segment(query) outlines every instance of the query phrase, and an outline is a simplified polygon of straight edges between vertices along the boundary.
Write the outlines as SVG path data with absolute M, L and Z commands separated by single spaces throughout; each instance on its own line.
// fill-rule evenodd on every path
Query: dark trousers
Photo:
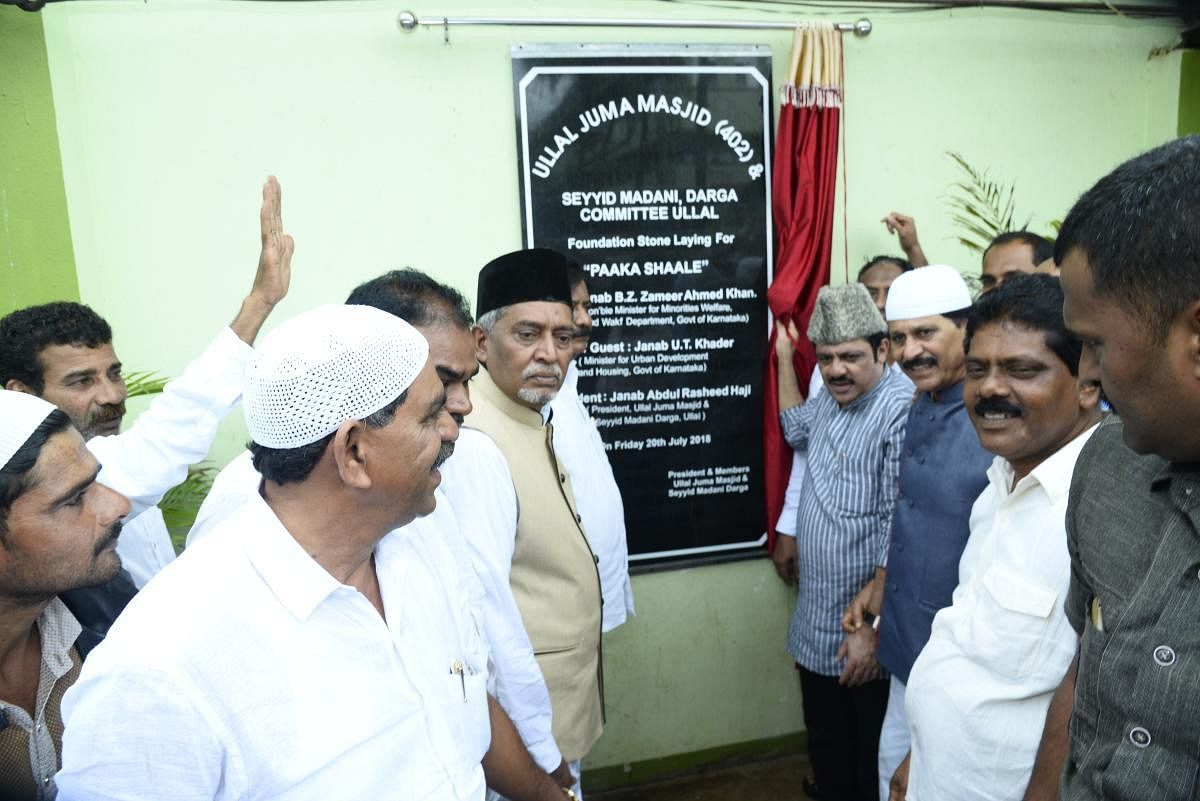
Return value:
M 877 755 L 880 732 L 888 700 L 889 681 L 882 678 L 854 688 L 839 685 L 837 677 L 819 675 L 797 665 L 800 676 L 805 725 L 807 730 L 809 756 L 815 779 L 824 801 L 878 801 Z

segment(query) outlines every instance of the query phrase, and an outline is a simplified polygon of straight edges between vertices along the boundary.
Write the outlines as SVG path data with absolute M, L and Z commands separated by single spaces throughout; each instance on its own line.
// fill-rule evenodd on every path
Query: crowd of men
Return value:
M 414 269 L 393 271 L 356 287 L 345 300 L 286 319 L 257 344 L 259 329 L 290 288 L 293 239 L 284 231 L 278 182 L 264 185 L 259 266 L 234 320 L 123 433 L 126 392 L 109 325 L 85 305 L 62 302 L 22 309 L 0 319 L 0 798 L 10 799 L 579 799 L 580 762 L 600 736 L 604 717 L 602 636 L 634 613 L 621 497 L 595 426 L 575 386 L 592 329 L 586 274 L 572 260 L 546 248 L 505 253 L 479 270 L 474 310 L 459 292 Z M 870 260 L 853 283 L 822 288 L 805 329 L 818 360 L 805 393 L 794 369 L 779 370 L 780 427 L 796 455 L 773 558 L 780 577 L 798 587 L 786 645 L 799 673 L 813 778 L 802 789 L 821 801 L 979 799 L 1188 799 L 1200 788 L 1196 617 L 1200 563 L 1200 136 L 1174 141 L 1123 164 L 1079 198 L 1053 244 L 1025 231 L 1001 233 L 984 252 L 977 300 L 956 268 L 928 263 L 909 216 L 885 217 L 906 256 Z M 211 445 L 218 424 L 240 401 L 251 441 L 218 475 L 177 560 L 157 504 Z M 795 320 L 779 320 L 774 355 L 787 366 L 802 338 Z
M 1193 625 L 1200 567 L 1200 434 L 1195 423 L 1200 406 L 1200 138 L 1188 136 L 1124 163 L 1083 195 L 1069 212 L 1054 244 L 1026 231 L 1003 232 L 984 250 L 976 300 L 957 269 L 928 264 L 911 218 L 895 212 L 883 219 L 907 256 L 873 258 L 859 273 L 859 286 L 823 287 L 806 330 L 819 360 L 804 400 L 794 370 L 779 371 L 780 424 L 796 455 L 773 558 L 781 578 L 799 587 L 787 644 L 800 676 L 813 779 L 803 787 L 810 797 L 831 801 L 882 799 L 917 801 L 1194 798 L 1200 793 L 1200 739 L 1194 678 L 1200 661 Z M 797 328 L 781 320 L 775 350 L 781 364 L 791 363 Z M 898 382 L 910 391 L 906 402 L 895 403 Z

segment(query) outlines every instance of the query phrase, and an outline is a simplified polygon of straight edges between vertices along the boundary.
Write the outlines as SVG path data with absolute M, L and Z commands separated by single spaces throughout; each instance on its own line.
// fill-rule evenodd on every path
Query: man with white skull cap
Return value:
M 0 390 L 0 609 L 0 792 L 5 799 L 53 799 L 56 791 L 53 776 L 58 767 L 63 727 L 59 705 L 64 691 L 77 679 L 86 647 L 80 623 L 57 596 L 66 590 L 100 585 L 114 578 L 121 565 L 115 550 L 123 517 L 131 510 L 127 498 L 95 482 L 100 466 L 67 416 L 49 402 L 25 393 Z
M 263 343 L 249 370 L 244 405 L 255 467 L 264 477 L 258 494 L 159 575 L 129 606 L 63 702 L 67 728 L 59 788 L 72 799 L 391 798 L 483 799 L 484 777 L 480 763 L 489 747 L 488 652 L 480 631 L 480 585 L 461 558 L 436 540 L 407 538 L 393 530 L 433 510 L 440 465 L 450 453 L 459 429 L 445 408 L 446 393 L 428 358 L 428 344 L 412 326 L 377 308 L 342 305 L 317 308 L 280 325 Z
M 867 627 L 847 634 L 841 628 L 842 610 L 872 575 L 889 533 L 907 411 L 912 398 L 912 385 L 888 366 L 887 327 L 863 284 L 853 283 L 821 288 L 806 332 L 814 347 L 825 390 L 802 400 L 792 358 L 793 324 L 777 332 L 776 351 L 781 367 L 779 379 L 780 422 L 788 444 L 807 458 L 794 536 L 799 581 L 797 602 L 786 643 L 800 676 L 809 754 L 818 788 L 824 797 L 849 801 L 876 801 L 879 786 L 876 770 L 878 736 L 888 697 L 888 682 L 880 677 L 876 661 L 874 632 Z
M 908 414 L 890 542 L 880 554 L 875 576 L 850 604 L 842 621 L 848 633 L 873 623 L 879 632 L 878 661 L 891 675 L 888 705 L 880 737 L 878 768 L 881 800 L 888 797 L 888 783 L 909 749 L 908 728 L 904 713 L 904 690 L 912 665 L 929 637 L 934 614 L 949 605 L 958 579 L 958 563 L 969 533 L 970 508 L 986 485 L 991 455 L 982 448 L 963 402 L 965 322 L 972 298 L 959 272 L 951 266 L 933 265 L 902 274 L 891 286 L 886 307 L 891 346 L 897 363 L 916 386 L 919 393 Z

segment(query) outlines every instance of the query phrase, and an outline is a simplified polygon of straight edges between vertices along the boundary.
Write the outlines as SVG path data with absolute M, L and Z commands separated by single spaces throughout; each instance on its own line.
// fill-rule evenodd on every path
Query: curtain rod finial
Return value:
M 401 11 L 398 16 L 397 21 L 400 28 L 405 31 L 410 31 L 414 30 L 418 23 L 417 16 L 410 11 Z
M 858 37 L 864 37 L 870 34 L 873 26 L 870 20 L 866 18 L 859 18 L 854 24 L 854 34 Z

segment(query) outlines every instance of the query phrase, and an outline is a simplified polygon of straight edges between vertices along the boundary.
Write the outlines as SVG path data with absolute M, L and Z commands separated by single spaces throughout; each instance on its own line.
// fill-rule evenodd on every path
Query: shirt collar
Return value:
M 1036 484 L 1043 488 L 1053 505 L 1068 493 L 1075 464 L 1082 449 L 1100 424 L 1096 423 L 1079 434 L 1032 469 L 1030 473 L 1013 487 L 1012 481 L 1014 471 L 1010 463 L 1001 457 L 997 456 L 988 470 L 989 477 L 1002 498 Z
M 834 401 L 839 411 L 848 412 L 855 410 L 864 405 L 870 402 L 870 399 L 876 396 L 879 390 L 889 382 L 895 380 L 894 374 L 885 366 L 879 379 L 875 384 L 845 407 L 842 407 Z
M 39 617 L 37 623 L 41 642 L 42 660 L 57 679 L 73 668 L 70 650 L 82 631 L 82 627 L 74 616 L 58 597 L 53 597 Z
M 235 526 L 244 533 L 244 548 L 249 561 L 267 586 L 283 606 L 303 623 L 321 603 L 343 586 L 305 551 L 286 529 L 262 497 L 255 493 L 236 514 L 238 522 Z
M 486 398 L 490 403 L 507 416 L 524 425 L 534 428 L 541 428 L 549 422 L 552 414 L 550 404 L 546 404 L 536 411 L 509 398 L 494 382 L 485 368 L 480 370 L 472 382 L 472 390 Z
M 932 393 L 922 393 L 934 404 L 945 405 L 963 402 L 963 390 L 965 381 L 960 381 L 955 384 L 941 390 L 936 394 L 936 398 Z

